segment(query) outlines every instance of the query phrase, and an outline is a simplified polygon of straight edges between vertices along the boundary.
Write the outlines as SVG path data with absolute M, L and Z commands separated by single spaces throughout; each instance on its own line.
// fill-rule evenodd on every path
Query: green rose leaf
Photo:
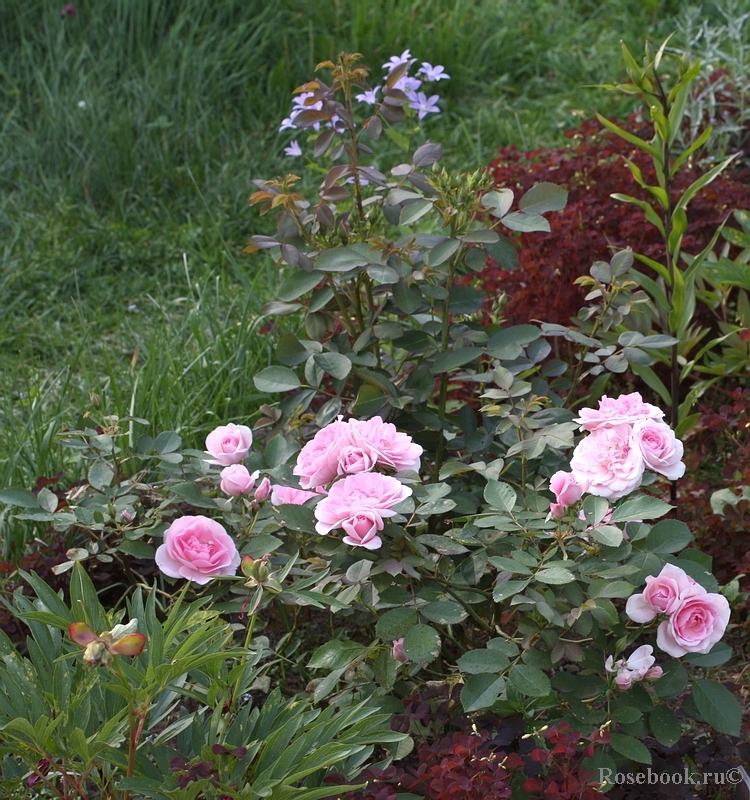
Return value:
M 568 569 L 561 567 L 551 567 L 542 569 L 534 575 L 535 579 L 543 583 L 555 585 L 560 585 L 569 583 L 575 581 L 575 575 Z
M 662 676 L 654 685 L 657 696 L 666 699 L 678 696 L 683 692 L 688 682 L 688 673 L 682 664 L 677 661 L 670 661 L 662 667 L 664 671 Z
M 433 370 L 435 374 L 440 374 L 454 369 L 476 360 L 481 356 L 483 351 L 479 348 L 469 347 L 460 347 L 460 348 L 436 354 L 433 364 Z
M 376 635 L 386 642 L 391 642 L 394 640 L 405 636 L 410 629 L 418 623 L 417 615 L 413 608 L 397 608 L 385 612 L 380 618 L 376 624 Z
M 644 495 L 641 495 L 625 501 L 617 507 L 613 513 L 610 522 L 617 522 L 633 520 L 653 519 L 663 516 L 670 511 L 673 507 L 669 504 L 656 498 Z
M 539 698 L 548 696 L 552 690 L 549 679 L 546 674 L 536 667 L 517 664 L 511 667 L 508 678 L 515 689 L 525 696 Z
M 506 655 L 500 651 L 495 649 L 478 649 L 467 652 L 458 659 L 457 664 L 461 671 L 469 674 L 496 673 L 505 670 L 509 665 L 509 661 Z
M 461 623 L 468 616 L 468 612 L 461 606 L 457 603 L 452 601 L 437 601 L 428 603 L 420 608 L 421 615 L 432 622 L 443 625 L 449 625 Z
M 719 642 L 713 646 L 709 653 L 705 654 L 694 653 L 686 655 L 684 658 L 685 662 L 701 667 L 712 667 L 722 665 L 731 659 L 733 651 L 731 647 L 724 642 Z
M 307 665 L 310 668 L 322 668 L 330 670 L 340 669 L 347 666 L 367 651 L 367 647 L 357 643 L 337 639 L 325 643 L 315 650 Z
M 631 736 L 618 733 L 611 733 L 611 747 L 618 753 L 633 761 L 645 764 L 652 764 L 651 754 L 643 743 Z
M 332 352 L 313 354 L 313 361 L 328 374 L 337 379 L 343 379 L 347 377 L 351 370 L 352 366 L 352 362 L 344 355 Z
M 510 580 L 512 581 L 501 582 L 496 584 L 493 590 L 493 600 L 496 602 L 500 602 L 523 591 L 528 584 L 528 580 Z
M 506 685 L 503 678 L 493 674 L 475 674 L 468 678 L 461 692 L 461 701 L 466 713 L 472 712 L 492 706 Z
M 645 549 L 660 555 L 678 552 L 689 546 L 692 536 L 690 530 L 685 523 L 677 520 L 667 519 L 657 523 L 645 539 Z
M 439 633 L 430 626 L 422 624 L 417 624 L 410 629 L 404 639 L 404 651 L 408 658 L 423 667 L 427 666 L 439 655 L 441 645 Z
M 649 722 L 651 730 L 655 737 L 659 742 L 667 747 L 673 746 L 680 738 L 682 731 L 679 720 L 674 712 L 668 707 L 664 705 L 659 705 L 649 714 Z
M 515 490 L 506 483 L 498 481 L 489 480 L 484 490 L 484 498 L 488 504 L 494 508 L 503 509 L 508 512 L 512 511 L 516 503 L 517 497 Z
M 17 506 L 25 508 L 39 508 L 36 496 L 28 490 L 16 488 L 8 488 L 0 491 L 0 502 L 9 505 Z
M 739 736 L 742 722 L 742 709 L 736 697 L 720 683 L 695 677 L 693 682 L 692 695 L 698 710 L 708 723 L 721 732 L 731 736 Z
M 271 366 L 262 370 L 253 377 L 255 386 L 259 391 L 269 393 L 286 392 L 300 387 L 301 383 L 298 377 L 291 369 L 281 366 Z
M 551 211 L 559 211 L 565 208 L 567 202 L 568 194 L 567 190 L 556 184 L 548 182 L 542 182 L 537 184 L 524 194 L 520 201 L 519 206 L 522 211 L 529 213 L 542 214 Z

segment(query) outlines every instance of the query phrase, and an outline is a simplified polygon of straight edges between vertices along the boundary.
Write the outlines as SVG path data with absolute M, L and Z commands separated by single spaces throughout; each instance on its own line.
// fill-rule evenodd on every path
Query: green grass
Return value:
M 270 358 L 269 339 L 258 333 L 257 310 L 272 295 L 280 277 L 267 261 L 241 253 L 250 234 L 264 229 L 246 202 L 254 178 L 272 176 L 290 168 L 281 151 L 288 138 L 276 129 L 288 110 L 292 88 L 311 76 L 316 62 L 348 50 L 360 50 L 379 78 L 381 63 L 408 47 L 417 58 L 444 65 L 453 80 L 439 84 L 444 114 L 427 122 L 428 136 L 444 143 L 449 164 L 466 170 L 491 161 L 498 147 L 514 143 L 527 148 L 559 144 L 565 131 L 596 108 L 612 115 L 628 110 L 617 97 L 581 85 L 609 81 L 620 75 L 619 39 L 640 52 L 645 34 L 658 41 L 672 30 L 680 2 L 652 0 L 338 0 L 326 4 L 297 0 L 78 0 L 76 17 L 61 17 L 62 0 L 5 0 L 0 6 L 0 297 L 4 312 L 0 321 L 0 485 L 32 486 L 37 476 L 78 471 L 56 445 L 56 432 L 90 408 L 92 394 L 100 398 L 103 413 L 142 416 L 154 429 L 179 429 L 193 446 L 217 422 L 251 420 L 258 404 L 251 375 Z

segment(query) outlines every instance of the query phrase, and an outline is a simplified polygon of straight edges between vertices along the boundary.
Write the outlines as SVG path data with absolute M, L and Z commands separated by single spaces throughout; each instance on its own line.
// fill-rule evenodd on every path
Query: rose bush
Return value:
M 457 176 L 437 166 L 441 148 L 425 141 L 387 173 L 365 163 L 383 133 L 401 121 L 419 122 L 437 102 L 418 92 L 414 80 L 439 80 L 439 67 L 423 64 L 422 78 L 408 75 L 413 63 L 408 51 L 388 64 L 385 82 L 374 88 L 354 54 L 323 65 L 332 75 L 303 85 L 285 126 L 310 135 L 304 146 L 326 162 L 320 192 L 309 201 L 292 175 L 258 183 L 251 202 L 275 215 L 275 234 L 253 236 L 247 252 L 267 251 L 284 274 L 278 298 L 263 309 L 266 316 L 302 315 L 300 331 L 279 336 L 275 363 L 254 376 L 255 387 L 269 402 L 249 410 L 253 426 L 228 423 L 206 438 L 205 452 L 183 448 L 177 433 L 141 438 L 131 452 L 126 419 L 69 431 L 67 442 L 88 465 L 87 481 L 60 506 L 50 491 L 14 496 L 60 532 L 88 530 L 92 540 L 68 551 L 72 595 L 81 596 L 83 565 L 117 560 L 133 572 L 133 558 L 159 569 L 166 614 L 178 616 L 191 583 L 203 587 L 194 618 L 184 619 L 185 647 L 197 659 L 186 673 L 165 642 L 177 625 L 160 626 L 154 591 L 148 613 L 135 600 L 132 617 L 149 622 L 155 662 L 151 695 L 130 694 L 129 779 L 147 711 L 164 687 L 189 682 L 187 697 L 212 703 L 211 720 L 161 701 L 159 720 L 178 714 L 168 736 L 190 732 L 190 758 L 179 761 L 181 779 L 192 774 L 234 793 L 254 758 L 249 743 L 274 738 L 257 720 L 280 709 L 279 693 L 270 693 L 259 716 L 242 708 L 243 698 L 264 688 L 251 682 L 250 652 L 271 654 L 262 626 L 274 627 L 274 665 L 316 702 L 330 704 L 320 717 L 325 724 L 379 703 L 391 708 L 394 694 L 432 682 L 459 686 L 463 711 L 519 717 L 530 733 L 541 723 L 573 728 L 601 746 L 588 765 L 615 770 L 623 758 L 648 763 L 650 755 L 639 739 L 651 734 L 666 745 L 680 737 L 679 703 L 721 732 L 740 734 L 741 707 L 729 691 L 699 671 L 728 661 L 732 650 L 722 641 L 730 608 L 685 525 L 668 516 L 674 507 L 662 499 L 666 482 L 681 476 L 683 448 L 660 410 L 635 391 L 594 403 L 575 394 L 590 376 L 597 379 L 587 390 L 599 398 L 610 372 L 624 372 L 630 360 L 653 363 L 649 351 L 675 345 L 671 336 L 635 339 L 619 328 L 638 299 L 627 279 L 634 255 L 626 250 L 592 266 L 588 332 L 552 326 L 504 325 L 499 308 L 488 325 L 477 318 L 484 298 L 465 280 L 491 257 L 514 262 L 513 231 L 549 230 L 546 214 L 564 207 L 565 193 L 548 183 L 533 188 L 517 201 L 510 189 L 492 190 L 485 172 Z M 202 660 L 190 629 L 216 619 L 220 607 L 245 637 L 234 667 Z M 253 791 L 262 796 L 294 794 L 272 770 L 279 761 L 298 783 L 297 759 L 317 749 L 312 738 L 258 761 L 265 767 Z M 51 590 L 34 589 L 59 615 L 21 605 L 37 623 L 70 626 Z M 560 335 L 581 346 L 578 362 L 570 366 L 556 357 L 550 340 Z M 159 794 L 163 775 L 155 766 L 165 734 L 148 750 L 150 790 Z M 358 741 L 391 743 L 394 757 L 408 752 L 408 740 L 379 732 Z M 205 638 L 222 650 L 234 631 L 217 621 Z M 223 707 L 231 709 L 231 737 L 217 721 Z M 304 787 L 299 800 L 322 798 L 320 786 Z M 354 747 L 351 774 L 369 756 Z M 219 765 L 208 762 L 202 748 L 209 739 Z M 109 620 L 97 619 L 90 630 L 107 630 Z M 135 675 L 113 659 L 127 683 Z M 176 597 L 174 581 L 189 581 Z

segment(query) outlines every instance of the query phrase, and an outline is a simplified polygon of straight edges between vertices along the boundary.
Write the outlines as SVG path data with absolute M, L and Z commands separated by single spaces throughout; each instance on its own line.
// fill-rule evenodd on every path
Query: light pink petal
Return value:
M 642 593 L 629 596 L 626 605 L 626 613 L 630 619 L 637 623 L 642 624 L 652 621 L 657 616 L 657 611 L 649 603 L 645 601 Z

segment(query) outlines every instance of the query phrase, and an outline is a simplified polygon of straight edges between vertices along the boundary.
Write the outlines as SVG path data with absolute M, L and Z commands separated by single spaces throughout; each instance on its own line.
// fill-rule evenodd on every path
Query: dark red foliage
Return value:
M 502 800 L 515 797 L 520 789 L 527 793 L 529 800 L 552 798 L 559 800 L 596 800 L 601 797 L 594 774 L 583 768 L 583 758 L 593 755 L 595 743 L 608 741 L 608 734 L 597 731 L 585 738 L 564 721 L 546 727 L 541 733 L 542 745 L 536 744 L 532 738 L 519 736 L 501 746 L 498 741 L 503 735 L 491 737 L 489 729 L 457 730 L 431 744 L 417 747 L 416 760 L 412 756 L 399 766 L 391 765 L 385 769 L 371 768 L 361 773 L 358 782 L 368 781 L 366 789 L 345 795 L 341 800 L 394 800 L 399 793 L 410 793 L 433 800 Z
M 503 291 L 511 297 L 504 313 L 512 323 L 525 323 L 532 319 L 566 324 L 582 305 L 584 291 L 572 281 L 587 273 L 593 261 L 610 259 L 613 249 L 631 247 L 635 252 L 663 261 L 664 252 L 658 231 L 645 220 L 642 210 L 633 205 L 612 199 L 610 195 L 617 192 L 648 200 L 648 194 L 635 184 L 624 159 L 629 158 L 639 166 L 647 183 L 657 184 L 647 155 L 600 126 L 597 121 L 586 121 L 576 130 L 568 131 L 570 146 L 522 153 L 515 147 L 503 148 L 491 168 L 497 186 L 510 188 L 518 195 L 540 182 L 553 182 L 569 190 L 568 206 L 561 212 L 549 215 L 552 233 L 520 234 L 520 263 L 516 270 L 501 269 L 491 260 L 479 278 L 490 303 Z M 683 241 L 683 251 L 695 255 L 707 245 L 716 229 L 733 209 L 750 207 L 750 188 L 747 184 L 748 169 L 724 174 L 697 194 L 688 208 L 689 227 Z M 690 166 L 679 172 L 672 188 L 675 199 L 705 170 Z M 646 140 L 651 138 L 649 126 L 631 119 L 626 127 Z
M 678 507 L 679 516 L 689 524 L 695 535 L 696 546 L 713 558 L 713 572 L 722 585 L 741 573 L 745 575 L 741 588 L 750 592 L 750 502 L 741 499 L 736 505 L 727 503 L 721 516 L 714 513 L 710 501 L 712 492 L 721 489 L 731 489 L 739 498 L 742 486 L 750 485 L 750 389 L 738 387 L 731 390 L 715 388 L 699 406 L 702 416 L 692 430 L 686 446 L 687 478 L 680 482 L 681 501 Z

